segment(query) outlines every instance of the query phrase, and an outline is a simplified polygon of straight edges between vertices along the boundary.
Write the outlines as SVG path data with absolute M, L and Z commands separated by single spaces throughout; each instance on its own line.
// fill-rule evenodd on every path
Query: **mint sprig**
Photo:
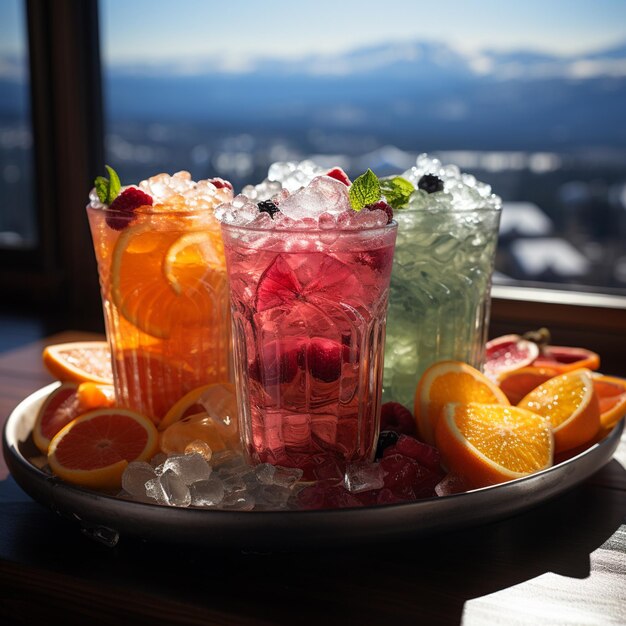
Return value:
M 103 204 L 110 205 L 120 193 L 121 187 L 120 179 L 115 171 L 112 167 L 105 165 L 110 178 L 108 178 L 101 176 L 96 177 L 94 184 L 96 192 L 100 200 Z
M 355 179 L 350 188 L 349 193 L 349 199 L 352 207 L 355 211 L 359 211 L 368 205 L 377 202 L 381 197 L 381 187 L 378 177 L 369 168 L 365 173 Z
M 380 185 L 381 191 L 389 205 L 395 210 L 405 208 L 411 195 L 415 190 L 413 184 L 409 181 L 402 177 L 398 176 L 390 179 L 384 179 L 380 181 Z

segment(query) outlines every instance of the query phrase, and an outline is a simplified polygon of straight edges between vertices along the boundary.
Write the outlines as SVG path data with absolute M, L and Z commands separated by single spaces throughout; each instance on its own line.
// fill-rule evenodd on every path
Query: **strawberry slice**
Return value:
M 232 191 L 234 189 L 232 184 L 228 181 L 219 177 L 214 177 L 216 178 L 209 179 L 208 182 L 214 185 L 218 189 L 222 188 L 226 188 L 231 190 Z
M 351 186 L 352 184 L 351 180 L 342 168 L 338 167 L 335 167 L 325 173 L 325 175 L 335 179 L 343 183 L 347 186 Z

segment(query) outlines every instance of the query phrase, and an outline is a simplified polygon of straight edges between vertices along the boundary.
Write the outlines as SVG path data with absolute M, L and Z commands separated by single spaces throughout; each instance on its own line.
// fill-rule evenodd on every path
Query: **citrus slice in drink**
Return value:
M 626 380 L 621 378 L 602 375 L 593 375 L 593 385 L 599 400 L 600 414 L 600 421 L 603 429 L 608 429 L 615 425 L 626 413 Z
M 201 387 L 189 393 L 173 406 L 159 426 L 161 433 L 160 442 L 161 450 L 167 454 L 183 452 L 191 442 L 200 441 L 207 443 L 213 452 L 229 449 L 236 449 L 239 445 L 237 402 L 234 386 L 229 383 L 216 383 Z
M 531 391 L 538 386 L 551 378 L 560 374 L 557 369 L 549 367 L 541 367 L 529 366 L 516 370 L 507 372 L 500 375 L 498 383 L 500 389 L 504 392 L 511 404 L 515 405 L 519 402 Z
M 436 427 L 436 445 L 442 456 L 443 463 L 448 470 L 462 476 L 470 488 L 478 488 L 520 478 L 550 467 L 553 462 L 553 434 L 549 422 L 542 416 L 518 407 L 470 402 L 466 404 L 456 403 L 446 404 Z
M 457 361 L 440 361 L 429 367 L 422 376 L 416 390 L 414 409 L 418 431 L 422 439 L 427 443 L 434 444 L 435 427 L 444 405 L 451 402 L 467 403 L 472 402 L 509 405 L 507 397 L 497 385 L 479 371 L 465 363 Z
M 66 425 L 78 416 L 80 412 L 77 396 L 78 383 L 66 382 L 57 388 L 46 398 L 37 415 L 33 429 L 33 439 L 36 446 L 43 454 L 47 454 L 51 439 Z
M 111 269 L 111 292 L 113 301 L 125 319 L 147 334 L 162 339 L 168 339 L 177 327 L 180 332 L 189 332 L 211 319 L 215 292 L 225 288 L 225 277 L 223 245 L 219 233 L 208 230 L 186 233 L 176 230 L 157 230 L 152 223 L 139 223 L 124 230 L 115 246 Z
M 548 419 L 553 429 L 556 453 L 575 448 L 591 441 L 600 430 L 600 408 L 591 373 L 588 369 L 584 368 L 561 374 L 546 381 L 527 394 L 517 405 L 539 414 Z
M 92 411 L 84 414 L 66 425 L 51 441 L 48 453 L 48 462 L 52 471 L 58 476 L 70 483 L 96 489 L 114 490 L 121 486 L 121 478 L 124 470 L 131 461 L 148 461 L 158 451 L 158 431 L 148 418 L 132 411 L 107 408 Z
M 51 374 L 61 381 L 76 382 L 92 382 L 111 385 L 113 382 L 112 378 L 111 357 L 108 344 L 104 341 L 86 341 L 82 342 L 73 342 L 51 345 L 44 348 L 42 355 L 44 365 Z

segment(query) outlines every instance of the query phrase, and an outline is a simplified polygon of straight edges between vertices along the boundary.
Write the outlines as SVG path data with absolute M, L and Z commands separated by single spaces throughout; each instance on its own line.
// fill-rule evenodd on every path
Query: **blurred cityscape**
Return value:
M 210 59 L 193 67 L 130 65 L 105 67 L 104 82 L 107 109 L 106 158 L 126 182 L 140 180 L 159 171 L 189 170 L 195 178 L 221 176 L 232 181 L 236 189 L 265 177 L 270 162 L 311 158 L 323 165 L 339 164 L 353 177 L 370 167 L 380 176 L 408 170 L 419 152 L 433 153 L 445 163 L 454 163 L 489 184 L 505 200 L 495 280 L 506 284 L 540 282 L 626 295 L 626 72 L 626 44 L 581 57 L 556 57 L 526 53 L 486 53 L 462 57 L 442 44 L 411 42 L 355 51 L 344 56 L 314 57 L 304 61 L 267 60 L 233 73 Z M 37 236 L 32 191 L 32 137 L 28 121 L 27 86 L 16 59 L 2 59 L 0 71 L 0 246 L 29 247 Z

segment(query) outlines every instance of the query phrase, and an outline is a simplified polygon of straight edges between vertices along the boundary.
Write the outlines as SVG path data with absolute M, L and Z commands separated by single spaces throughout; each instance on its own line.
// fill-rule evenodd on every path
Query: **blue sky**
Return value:
M 220 53 L 238 56 L 298 56 L 316 52 L 334 52 L 393 40 L 420 39 L 440 40 L 464 49 L 474 50 L 482 48 L 543 50 L 565 54 L 601 48 L 626 40 L 626 0 L 386 0 L 382 1 L 332 0 L 311 0 L 304 2 L 289 0 L 230 0 L 220 3 L 203 0 L 100 0 L 104 59 L 113 62 L 195 58 Z M 23 50 L 23 17 L 22 0 L 0 0 L 0 54 Z

